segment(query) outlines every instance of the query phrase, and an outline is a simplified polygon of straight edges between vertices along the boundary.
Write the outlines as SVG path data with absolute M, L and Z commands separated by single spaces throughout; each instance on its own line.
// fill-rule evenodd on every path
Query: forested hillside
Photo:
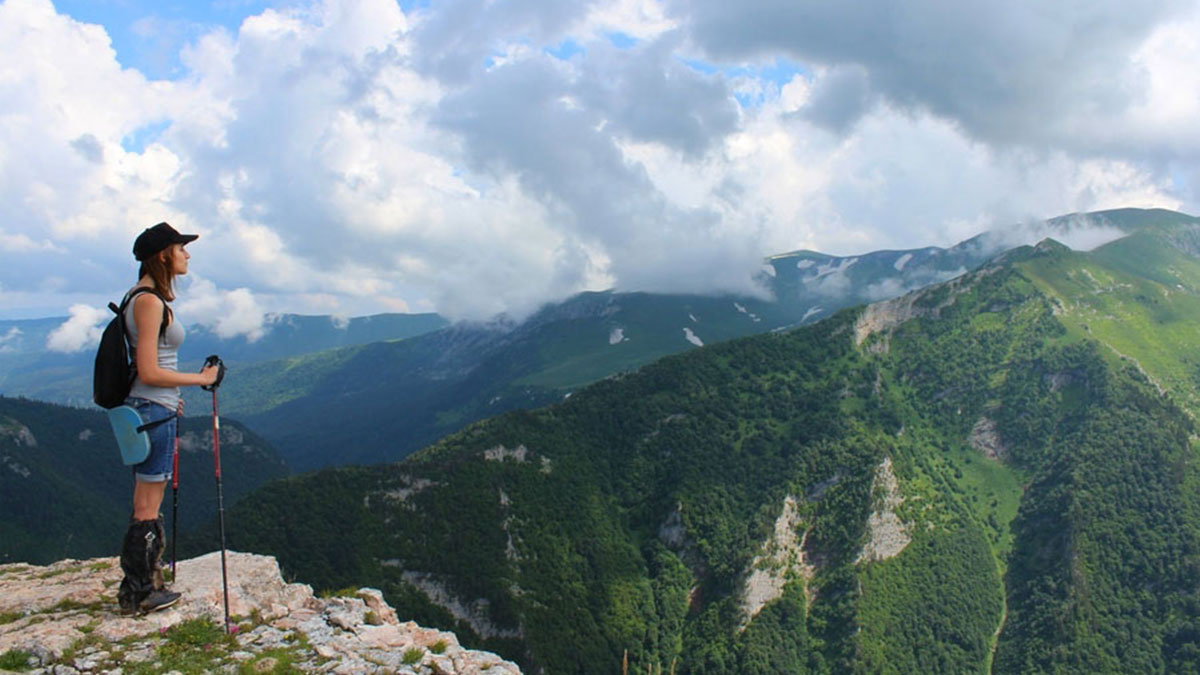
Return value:
M 42 564 L 61 559 L 116 555 L 130 515 L 133 483 L 129 468 L 122 465 L 116 442 L 104 411 L 79 409 L 20 399 L 0 397 L 0 562 L 26 562 Z M 197 541 L 205 525 L 216 517 L 217 501 L 212 450 L 211 420 L 204 409 L 191 409 L 181 428 L 179 515 L 180 538 L 207 552 L 220 545 L 216 538 Z M 224 497 L 227 506 L 266 482 L 287 475 L 282 461 L 270 445 L 235 421 L 222 419 L 221 446 Z M 170 528 L 172 499 L 169 487 L 163 507 Z
M 503 320 L 482 324 L 459 324 L 407 340 L 378 343 L 239 368 L 226 393 L 228 408 L 274 443 L 294 470 L 397 460 L 474 421 L 512 410 L 550 404 L 598 379 L 633 370 L 665 356 L 735 338 L 792 328 L 823 319 L 844 308 L 894 297 L 968 272 L 1023 238 L 1022 227 L 1058 233 L 1069 239 L 1098 228 L 1110 234 L 1196 222 L 1192 216 L 1164 210 L 1125 209 L 1075 215 L 979 235 L 948 249 L 933 247 L 841 257 L 803 250 L 768 258 L 760 281 L 770 297 L 698 296 L 608 292 L 586 293 L 549 305 L 517 325 Z
M 935 247 L 841 257 L 800 250 L 766 259 L 760 279 L 763 294 L 757 297 L 738 295 L 699 296 L 605 291 L 584 293 L 546 306 L 519 324 L 502 319 L 482 324 L 463 323 L 415 338 L 303 356 L 241 369 L 237 385 L 229 390 L 229 408 L 275 443 L 295 470 L 397 460 L 472 422 L 517 408 L 532 408 L 558 401 L 581 387 L 613 374 L 630 371 L 662 357 L 721 341 L 795 327 L 828 317 L 842 308 L 891 297 L 963 274 L 1006 248 L 1007 237 L 991 232 L 946 249 Z M 1048 223 L 1044 227 L 1062 229 L 1075 222 L 1107 222 L 1108 212 Z M 1113 218 L 1136 222 L 1146 214 L 1112 212 Z
M 1123 303 L 1127 287 L 1071 289 L 1067 271 L 1082 267 L 1118 274 L 1101 251 L 1084 255 L 1047 242 L 1021 250 L 959 279 L 797 329 L 705 347 L 584 388 L 557 405 L 476 423 L 404 462 L 380 467 L 331 470 L 272 483 L 235 508 L 234 547 L 276 555 L 295 578 L 331 589 L 360 583 L 378 586 L 402 612 L 547 673 L 617 672 L 627 652 L 631 672 L 728 673 L 829 672 L 1189 672 L 1200 668 L 1200 520 L 1194 424 L 1185 404 L 1195 384 L 1159 375 L 1179 363 L 1200 363 L 1200 348 L 1157 336 L 1118 349 L 1096 329 L 1090 302 Z M 1181 250 L 1180 275 L 1197 263 L 1180 243 L 1191 230 L 1176 223 L 1152 240 L 1159 258 Z M 1180 281 L 1178 313 L 1144 324 L 1148 332 L 1186 322 L 1182 297 L 1196 294 Z M 1151 279 L 1149 301 L 1163 297 L 1164 285 Z M 1181 354 L 1154 358 L 1165 344 Z

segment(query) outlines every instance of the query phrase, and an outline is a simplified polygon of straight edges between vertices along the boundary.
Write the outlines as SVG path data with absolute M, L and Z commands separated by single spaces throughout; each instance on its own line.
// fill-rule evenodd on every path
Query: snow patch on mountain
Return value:
M 836 263 L 832 261 L 818 267 L 815 275 L 805 281 L 815 281 L 834 274 L 843 274 L 850 268 L 858 262 L 859 258 L 851 258 L 839 259 Z
M 800 280 L 808 292 L 825 296 L 841 298 L 854 289 L 851 279 L 847 273 L 859 260 L 859 258 L 845 258 L 832 260 L 818 266 Z
M 752 321 L 757 322 L 761 321 L 761 318 L 757 316 L 754 312 L 750 312 L 747 308 L 741 305 L 740 303 L 734 302 L 734 306 L 736 310 L 740 313 L 747 315 Z

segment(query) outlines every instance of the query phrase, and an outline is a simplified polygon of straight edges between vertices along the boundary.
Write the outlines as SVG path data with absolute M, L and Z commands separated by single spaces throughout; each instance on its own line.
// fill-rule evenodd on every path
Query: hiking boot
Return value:
M 162 561 L 163 553 L 165 548 L 166 538 L 162 515 L 160 514 L 155 522 L 154 529 L 155 536 L 154 540 L 148 543 L 148 552 L 152 568 L 152 590 L 166 590 L 166 584 L 163 569 L 168 565 Z
M 123 583 L 118 593 L 118 600 L 119 612 L 121 615 L 130 616 L 135 614 L 139 611 L 137 607 L 137 601 L 132 592 Z
M 153 590 L 137 605 L 140 612 L 147 613 L 165 609 L 177 603 L 181 599 L 181 594 L 177 592 L 161 590 Z
M 140 606 L 150 593 L 157 592 L 154 587 L 153 558 L 157 537 L 155 530 L 155 521 L 136 521 L 132 520 L 123 540 L 120 562 L 124 576 L 118 590 L 118 604 L 122 614 L 129 615 L 143 611 Z

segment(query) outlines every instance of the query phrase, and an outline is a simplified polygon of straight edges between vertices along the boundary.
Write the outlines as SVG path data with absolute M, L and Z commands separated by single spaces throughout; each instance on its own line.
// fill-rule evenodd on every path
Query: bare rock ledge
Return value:
M 521 673 L 517 666 L 492 653 L 462 649 L 455 635 L 400 621 L 377 589 L 359 589 L 351 596 L 317 598 L 308 585 L 284 582 L 274 557 L 228 551 L 229 609 L 236 632 L 227 639 L 220 630 L 224 617 L 220 553 L 216 552 L 178 563 L 174 589 L 184 595 L 175 607 L 140 617 L 120 616 L 115 602 L 116 590 L 122 576 L 117 559 L 65 560 L 43 567 L 19 563 L 0 566 L 0 670 L 16 667 L 31 673 L 85 673 L 198 672 L 233 673 L 247 672 L 384 673 L 423 675 L 475 674 L 502 675 Z

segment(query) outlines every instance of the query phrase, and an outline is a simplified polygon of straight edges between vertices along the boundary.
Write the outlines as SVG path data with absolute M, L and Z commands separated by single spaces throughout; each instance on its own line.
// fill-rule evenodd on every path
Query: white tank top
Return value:
M 159 367 L 167 370 L 178 371 L 178 350 L 185 338 L 185 332 L 177 316 L 173 315 L 163 335 L 159 338 L 157 348 L 157 359 Z M 173 411 L 176 410 L 181 399 L 179 387 L 156 387 L 145 384 L 138 375 L 135 379 L 129 396 L 143 398 L 164 406 Z M 130 354 L 136 369 L 138 331 L 134 316 L 134 302 L 130 300 L 125 311 L 126 330 L 129 336 Z

